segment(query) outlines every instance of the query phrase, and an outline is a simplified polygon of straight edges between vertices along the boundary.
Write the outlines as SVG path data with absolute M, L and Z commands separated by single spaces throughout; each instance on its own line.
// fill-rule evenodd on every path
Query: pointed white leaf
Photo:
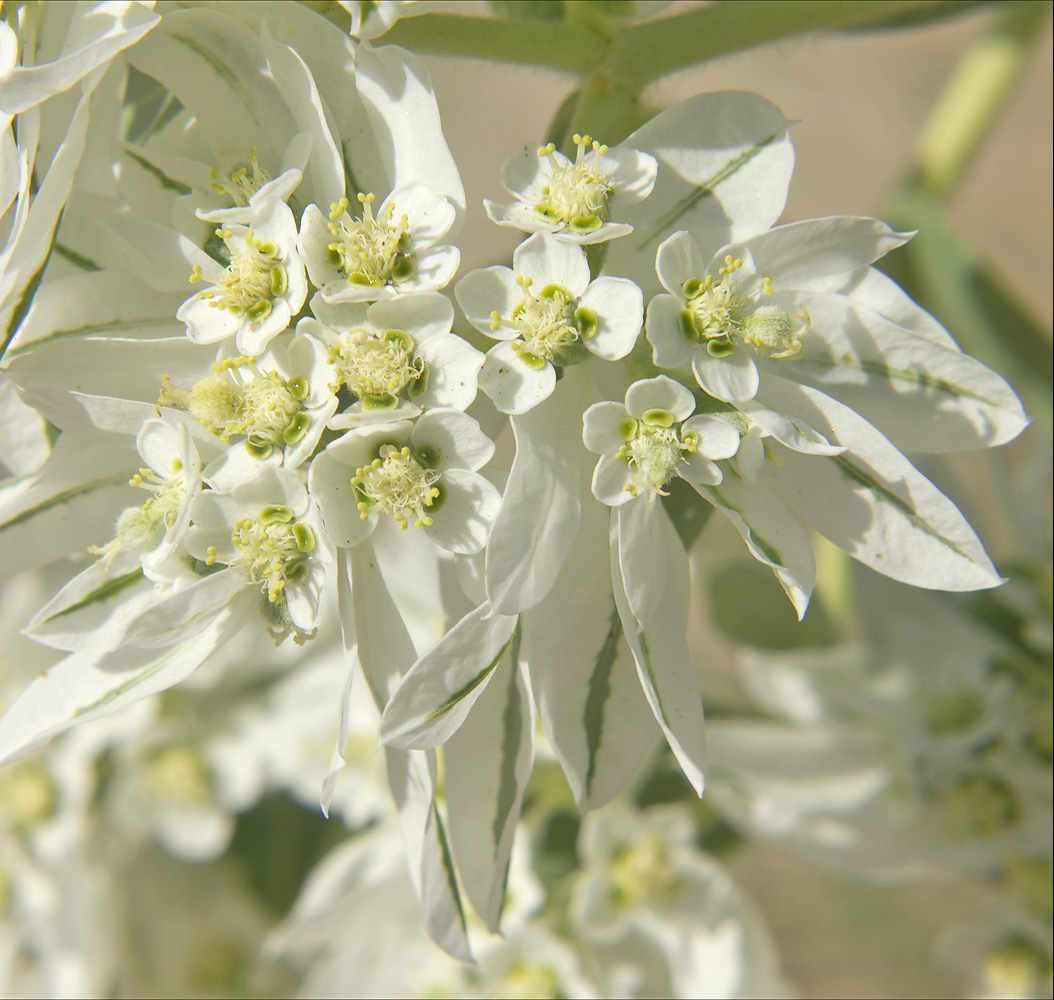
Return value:
M 930 589 L 965 591 L 996 586 L 1002 581 L 971 527 L 953 503 L 924 478 L 891 443 L 854 411 L 816 390 L 773 377 L 766 380 L 766 399 L 774 407 L 816 429 L 831 441 L 848 445 L 847 452 L 834 457 L 808 456 L 784 451 L 785 466 L 765 463 L 770 484 L 798 516 L 852 556 L 891 578 Z
M 622 633 L 622 625 L 606 578 L 597 576 L 597 568 L 610 564 L 608 508 L 589 500 L 582 508 L 582 524 L 566 562 L 547 598 L 523 616 L 523 648 L 542 726 L 564 771 L 579 809 L 583 812 L 604 805 L 625 788 L 654 741 L 657 729 L 652 712 L 642 693 L 633 660 Z
M 389 784 L 397 806 L 413 884 L 419 899 L 426 928 L 432 940 L 450 955 L 462 961 L 471 961 L 465 921 L 453 865 L 442 820 L 435 799 L 436 765 L 434 751 L 401 751 L 386 747 L 386 760 Z
M 522 803 L 533 760 L 533 714 L 528 690 L 513 644 L 512 655 L 503 658 L 473 711 L 444 747 L 444 784 L 449 820 L 451 846 L 466 894 L 492 934 L 497 932 L 504 900 L 509 860 Z
M 593 466 L 581 443 L 581 415 L 584 409 L 580 379 L 571 368 L 544 405 L 511 420 L 518 445 L 500 510 L 491 531 L 486 560 L 486 592 L 496 613 L 513 614 L 539 604 L 551 587 L 571 548 L 578 529 L 582 470 Z
M 617 529 L 611 531 L 611 568 L 613 592 L 626 639 L 635 660 L 640 681 L 649 704 L 675 756 L 696 793 L 702 795 L 704 786 L 705 752 L 703 706 L 693 663 L 686 639 L 689 587 L 687 556 L 668 517 L 664 515 L 662 521 L 668 571 L 662 600 L 647 628 L 640 628 L 630 609 L 621 577 Z
M 378 734 L 381 742 L 397 748 L 430 748 L 445 742 L 459 727 L 482 692 L 517 633 L 518 618 L 492 613 L 489 603 L 485 602 L 462 619 L 437 643 L 413 664 L 396 687 L 383 713 Z
M 161 653 L 151 650 L 129 648 L 114 652 L 76 653 L 69 655 L 32 682 L 0 718 L 0 763 L 15 759 L 73 725 L 110 715 L 150 695 L 166 689 L 181 681 L 242 627 L 245 608 L 231 606 L 230 610 L 193 638 Z

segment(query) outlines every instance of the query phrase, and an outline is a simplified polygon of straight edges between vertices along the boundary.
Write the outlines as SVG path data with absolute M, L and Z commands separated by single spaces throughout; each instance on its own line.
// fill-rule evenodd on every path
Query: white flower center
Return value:
M 588 308 L 577 306 L 577 301 L 561 286 L 554 284 L 546 285 L 536 296 L 529 291 L 532 279 L 526 276 L 520 276 L 516 279 L 526 294 L 513 309 L 510 317 L 506 320 L 496 311 L 491 313 L 491 330 L 497 330 L 503 326 L 516 330 L 517 338 L 510 343 L 519 358 L 530 367 L 537 370 L 550 363 L 565 367 L 584 359 L 586 355 L 581 342 L 595 334 L 598 320 L 595 313 Z
M 286 583 L 300 583 L 306 578 L 308 571 L 307 554 L 313 550 L 316 543 L 314 533 L 306 523 L 295 521 L 293 511 L 282 505 L 270 505 L 262 508 L 257 516 L 241 518 L 234 523 L 231 539 L 237 551 L 227 564 L 252 582 L 261 584 L 271 603 L 276 602 L 284 590 Z M 210 546 L 207 552 L 206 565 L 213 565 L 217 560 L 215 549 Z
M 360 194 L 356 197 L 363 207 L 363 218 L 354 221 L 347 212 L 348 198 L 342 198 L 331 206 L 329 229 L 336 240 L 328 245 L 328 262 L 333 268 L 342 272 L 351 284 L 377 286 L 404 281 L 412 276 L 414 272 L 411 235 L 408 228 L 408 218 L 404 213 L 397 222 L 393 222 L 394 207 L 391 203 L 382 214 L 375 218 L 372 211 L 373 194 Z
M 145 784 L 152 797 L 162 805 L 203 808 L 212 802 L 213 781 L 210 766 L 200 753 L 190 746 L 172 746 L 159 750 L 145 765 Z
M 802 353 L 802 337 L 810 322 L 808 314 L 803 308 L 801 314 L 791 318 L 781 307 L 773 305 L 758 305 L 739 291 L 733 276 L 745 261 L 727 254 L 724 267 L 718 270 L 718 279 L 711 273 L 702 279 L 690 278 L 681 288 L 685 304 L 680 315 L 680 326 L 683 334 L 690 340 L 704 342 L 711 357 L 725 357 L 733 351 L 735 337 L 766 352 L 773 359 L 794 358 Z M 773 287 L 769 278 L 763 278 L 762 293 L 771 294 Z M 801 321 L 797 326 L 792 320 Z
M 329 349 L 327 356 L 341 382 L 362 401 L 367 408 L 385 409 L 395 407 L 400 393 L 408 387 L 410 395 L 423 391 L 427 377 L 423 360 L 414 356 L 415 345 L 412 337 L 403 331 L 391 330 L 383 332 L 360 329 L 342 333 L 338 343 Z
M 163 374 L 160 404 L 174 406 L 187 410 L 207 428 L 226 442 L 233 435 L 245 434 L 247 448 L 259 458 L 266 458 L 272 450 L 299 441 L 307 431 L 310 420 L 302 408 L 309 391 L 308 379 L 301 375 L 285 380 L 274 370 L 264 372 L 258 368 L 253 356 L 238 356 L 214 363 L 212 374 L 198 381 L 190 391 L 175 387 Z
M 186 491 L 186 478 L 179 459 L 173 459 L 171 475 L 161 475 L 148 468 L 142 468 L 129 481 L 129 485 L 147 490 L 153 495 L 140 506 L 131 506 L 124 509 L 118 519 L 115 537 L 103 546 L 90 546 L 88 552 L 101 558 L 103 568 L 107 567 L 121 550 L 144 551 L 156 547 L 167 528 L 174 522 Z
M 588 233 L 599 229 L 610 217 L 608 202 L 612 189 L 601 168 L 600 157 L 608 148 L 587 136 L 575 134 L 573 140 L 579 149 L 574 164 L 565 165 L 555 157 L 555 145 L 551 143 L 539 149 L 538 153 L 549 158 L 551 165 L 550 183 L 543 189 L 544 200 L 535 205 L 535 210 L 548 219 L 564 223 L 577 232 Z M 592 158 L 586 151 L 592 150 Z
M 217 229 L 216 234 L 223 239 L 230 262 L 222 275 L 215 279 L 207 277 L 196 263 L 190 278 L 191 282 L 204 281 L 213 283 L 214 287 L 197 293 L 199 298 L 207 299 L 211 306 L 227 310 L 237 316 L 245 316 L 256 323 L 271 313 L 273 299 L 284 294 L 288 286 L 287 271 L 278 258 L 279 251 L 275 244 L 261 241 L 249 228 L 244 237 L 228 229 Z
M 16 765 L 5 770 L 0 780 L 0 815 L 3 825 L 19 830 L 29 830 L 54 815 L 57 803 L 56 789 L 53 780 L 45 768 L 37 763 L 30 762 Z
M 667 845 L 657 836 L 652 835 L 641 841 L 623 846 L 615 854 L 611 863 L 608 879 L 608 887 L 611 900 L 617 907 L 630 908 L 647 901 L 662 902 L 675 897 L 683 890 L 684 881 L 673 869 Z
M 222 173 L 216 168 L 210 169 L 209 188 L 228 199 L 231 206 L 247 206 L 253 194 L 272 178 L 261 168 L 257 161 L 257 149 L 251 146 L 247 162 L 235 165 L 228 173 Z
M 983 978 L 986 988 L 983 995 L 994 997 L 1016 997 L 1033 996 L 1050 991 L 1051 963 L 1044 951 L 1029 938 L 1014 934 L 988 949 L 983 962 Z
M 420 446 L 412 452 L 408 446 L 383 444 L 371 464 L 357 469 L 350 481 L 358 500 L 357 506 L 363 521 L 378 509 L 391 515 L 403 530 L 412 516 L 414 527 L 433 524 L 432 519 L 426 511 L 436 507 L 442 493 L 438 485 L 439 473 L 434 470 L 439 458 L 437 450 L 428 445 Z
M 698 438 L 692 431 L 681 436 L 679 427 L 673 427 L 674 418 L 670 412 L 660 408 L 654 408 L 645 412 L 640 421 L 628 417 L 620 429 L 625 442 L 616 453 L 616 457 L 626 461 L 631 471 L 631 482 L 624 487 L 635 498 L 645 491 L 661 495 L 668 495 L 662 489 L 676 473 L 678 464 L 683 460 L 683 453 L 693 454 L 698 448 Z

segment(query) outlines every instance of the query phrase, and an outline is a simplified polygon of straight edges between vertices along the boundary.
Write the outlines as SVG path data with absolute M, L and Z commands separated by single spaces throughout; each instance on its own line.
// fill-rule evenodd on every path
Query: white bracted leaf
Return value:
M 511 656 L 504 657 L 467 719 L 444 746 L 444 784 L 449 820 L 451 846 L 466 894 L 492 934 L 497 932 L 505 896 L 508 866 L 523 799 L 533 762 L 533 709 L 523 671 L 519 668 L 514 642 Z
M 494 614 L 488 601 L 463 618 L 437 643 L 414 663 L 395 688 L 382 716 L 378 735 L 381 742 L 393 747 L 425 749 L 437 746 L 446 741 L 459 727 L 491 678 L 495 669 L 513 641 L 518 629 L 518 617 Z

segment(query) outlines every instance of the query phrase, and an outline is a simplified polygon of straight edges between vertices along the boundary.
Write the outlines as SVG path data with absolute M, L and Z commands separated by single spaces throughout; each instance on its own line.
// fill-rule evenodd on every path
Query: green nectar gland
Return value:
M 306 523 L 295 521 L 292 510 L 282 505 L 270 505 L 262 508 L 255 517 L 241 518 L 234 523 L 231 538 L 236 552 L 226 564 L 253 583 L 259 583 L 271 603 L 278 601 L 287 583 L 295 584 L 303 581 L 308 575 L 307 555 L 316 547 L 314 532 Z M 208 566 L 217 563 L 217 552 L 210 545 L 205 561 Z
M 205 281 L 213 283 L 214 287 L 199 292 L 198 297 L 207 300 L 210 306 L 228 311 L 236 316 L 244 316 L 256 323 L 270 315 L 274 299 L 284 294 L 288 286 L 287 270 L 279 259 L 279 251 L 274 243 L 262 241 L 248 229 L 244 239 L 238 237 L 229 229 L 217 229 L 216 233 L 224 242 L 230 262 L 223 274 L 216 279 L 209 278 L 203 274 L 199 265 L 195 264 L 190 278 L 191 282 Z
M 738 290 L 734 275 L 744 264 L 743 259 L 725 255 L 725 266 L 719 269 L 717 277 L 710 273 L 704 278 L 691 278 L 682 285 L 683 307 L 680 314 L 680 330 L 690 340 L 704 343 L 710 356 L 723 357 L 733 352 L 735 337 L 762 350 L 775 360 L 798 357 L 802 351 L 802 337 L 811 320 L 804 308 L 799 315 L 791 317 L 779 306 L 758 304 Z M 775 288 L 767 277 L 762 280 L 762 294 L 771 294 Z
M 211 374 L 200 380 L 189 390 L 175 388 L 164 375 L 159 404 L 175 406 L 188 411 L 210 431 L 225 441 L 235 435 L 246 435 L 246 447 L 259 458 L 267 458 L 274 449 L 298 442 L 307 431 L 309 422 L 302 403 L 309 393 L 309 382 L 303 375 L 285 380 L 275 370 L 263 371 L 257 366 L 253 356 L 239 356 L 213 363 Z
M 257 160 L 257 151 L 255 147 L 251 147 L 246 161 L 237 164 L 226 174 L 215 168 L 210 169 L 208 188 L 226 198 L 230 207 L 248 205 L 251 197 L 272 178 L 261 168 Z
M 416 344 L 410 334 L 397 330 L 382 331 L 359 329 L 340 333 L 338 342 L 328 349 L 327 358 L 341 382 L 370 409 L 388 409 L 398 405 L 400 394 L 406 391 L 411 396 L 423 389 L 426 377 L 424 361 L 415 355 Z
M 574 164 L 564 164 L 555 155 L 555 146 L 552 142 L 538 149 L 538 154 L 550 159 L 551 169 L 549 184 L 543 189 L 544 200 L 534 206 L 535 211 L 549 220 L 563 222 L 573 231 L 583 233 L 594 232 L 610 219 L 608 202 L 613 189 L 604 176 L 600 164 L 600 157 L 608 148 L 586 135 L 574 134 L 573 140 L 579 150 Z
M 592 310 L 580 307 L 568 291 L 556 284 L 548 284 L 536 294 L 531 292 L 532 278 L 520 275 L 516 280 L 524 290 L 524 297 L 513 309 L 508 319 L 503 318 L 496 311 L 491 313 L 491 330 L 497 330 L 504 327 L 515 331 L 517 337 L 509 343 L 517 355 L 529 368 L 540 370 L 550 363 L 563 367 L 585 360 L 584 341 L 595 334 L 599 322 Z
M 372 286 L 396 284 L 412 277 L 415 270 L 411 235 L 408 228 L 408 217 L 404 213 L 398 221 L 394 220 L 394 206 L 390 204 L 378 217 L 374 217 L 372 209 L 374 195 L 361 193 L 356 197 L 363 208 L 362 219 L 355 220 L 347 213 L 348 199 L 343 198 L 332 204 L 328 227 L 335 240 L 328 245 L 327 260 L 330 266 L 344 274 L 350 284 Z
M 427 526 L 433 523 L 428 511 L 436 509 L 442 493 L 438 485 L 440 474 L 434 470 L 439 458 L 437 450 L 430 446 L 423 446 L 415 453 L 407 446 L 384 444 L 378 450 L 377 457 L 368 465 L 357 469 L 350 482 L 358 500 L 357 505 L 362 520 L 367 520 L 371 513 L 382 512 L 390 514 L 402 529 L 406 529 L 411 517 L 415 527 Z
M 667 495 L 663 488 L 677 472 L 677 466 L 683 459 L 683 453 L 692 454 L 698 450 L 698 436 L 691 432 L 681 435 L 679 426 L 674 426 L 674 417 L 668 410 L 654 408 L 645 412 L 639 421 L 629 418 L 620 425 L 620 432 L 625 440 L 616 453 L 616 457 L 627 461 L 632 479 L 624 488 L 635 498 L 645 491 L 655 495 Z
M 118 519 L 114 539 L 102 546 L 90 546 L 88 552 L 99 557 L 104 568 L 108 567 L 118 553 L 123 550 L 142 552 L 156 547 L 160 542 L 166 529 L 174 523 L 186 490 L 186 478 L 180 461 L 174 457 L 169 475 L 162 475 L 148 468 L 142 468 L 129 481 L 129 485 L 147 490 L 152 495 L 140 506 L 131 506 L 124 509 Z

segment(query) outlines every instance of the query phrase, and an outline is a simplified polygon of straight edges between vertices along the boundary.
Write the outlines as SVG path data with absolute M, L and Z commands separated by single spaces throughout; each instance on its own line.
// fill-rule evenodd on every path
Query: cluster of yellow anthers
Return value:
M 361 329 L 341 333 L 338 342 L 327 350 L 327 361 L 332 365 L 339 380 L 369 408 L 382 409 L 396 407 L 400 393 L 408 388 L 411 395 L 423 391 L 426 372 L 423 360 L 414 356 L 415 344 L 411 335 L 399 330 L 375 331 Z
M 535 205 L 535 210 L 547 218 L 564 222 L 577 232 L 587 233 L 595 231 L 611 218 L 607 203 L 613 189 L 604 176 L 599 159 L 608 147 L 594 140 L 590 136 L 575 134 L 572 139 L 578 148 L 576 160 L 571 164 L 564 163 L 555 153 L 555 144 L 551 143 L 538 149 L 538 154 L 549 159 L 551 167 L 549 183 L 543 190 L 544 200 Z M 592 159 L 588 158 L 587 149 L 593 151 Z
M 414 516 L 414 527 L 432 525 L 432 521 L 425 508 L 434 508 L 442 493 L 438 485 L 439 473 L 434 471 L 439 459 L 438 452 L 430 446 L 419 447 L 413 451 L 407 446 L 385 444 L 380 446 L 377 456 L 369 465 L 358 468 L 349 482 L 358 499 L 357 506 L 362 520 L 367 520 L 374 507 L 391 514 L 401 529 L 406 529 L 410 515 Z
M 405 280 L 413 276 L 412 242 L 407 215 L 403 214 L 397 224 L 393 224 L 394 205 L 390 203 L 380 216 L 374 217 L 372 209 L 374 195 L 359 193 L 356 198 L 363 207 L 362 219 L 353 220 L 347 212 L 348 200 L 345 196 L 331 205 L 328 228 L 336 240 L 327 247 L 327 260 L 330 266 L 343 273 L 351 284 L 378 286 Z
M 190 391 L 173 386 L 167 376 L 163 374 L 160 404 L 174 406 L 188 411 L 211 432 L 226 441 L 233 435 L 246 435 L 248 446 L 262 457 L 269 455 L 273 448 L 295 443 L 308 431 L 309 419 L 301 406 L 309 391 L 309 381 L 303 375 L 284 380 L 275 370 L 263 371 L 256 365 L 256 356 L 239 356 L 212 363 L 213 374 L 198 381 Z
M 516 331 L 517 339 L 511 344 L 518 356 L 527 366 L 536 370 L 543 368 L 548 363 L 566 365 L 582 358 L 581 341 L 593 336 L 596 332 L 598 322 L 596 314 L 590 309 L 576 305 L 576 301 L 567 290 L 556 284 L 546 285 L 536 296 L 529 291 L 534 279 L 528 276 L 517 276 L 516 281 L 524 290 L 524 297 L 513 309 L 509 318 L 505 319 L 496 311 L 491 312 L 491 330 L 497 330 L 504 326 Z
M 118 553 L 124 549 L 141 551 L 157 545 L 164 530 L 174 522 L 186 490 L 185 475 L 178 459 L 173 459 L 172 475 L 163 476 L 148 468 L 142 468 L 129 481 L 129 485 L 147 490 L 151 495 L 142 505 L 126 507 L 118 518 L 114 539 L 102 546 L 90 546 L 88 552 L 100 557 L 104 568 L 108 567 Z
M 205 281 L 212 282 L 215 287 L 198 292 L 198 297 L 209 300 L 209 305 L 226 310 L 237 316 L 245 316 L 257 323 L 271 313 L 273 299 L 284 294 L 288 286 L 288 277 L 285 267 L 278 259 L 278 248 L 274 243 L 263 241 L 247 229 L 244 237 L 227 228 L 215 231 L 226 245 L 230 261 L 225 271 L 215 280 L 204 275 L 199 264 L 194 264 L 190 282 Z
M 698 450 L 698 436 L 690 431 L 681 436 L 678 427 L 674 427 L 674 416 L 663 408 L 653 408 L 646 411 L 638 421 L 629 416 L 620 426 L 620 434 L 625 441 L 616 452 L 616 457 L 626 461 L 631 471 L 631 481 L 623 488 L 636 498 L 644 490 L 666 496 L 663 488 L 675 474 L 678 463 L 682 461 L 682 453 L 692 454 Z
M 293 511 L 282 505 L 270 505 L 262 508 L 256 517 L 243 517 L 234 522 L 231 540 L 237 551 L 227 564 L 252 582 L 264 584 L 270 602 L 274 604 L 282 593 L 286 584 L 303 582 L 308 573 L 307 555 L 315 548 L 316 540 L 312 530 L 306 523 L 295 521 Z M 206 554 L 206 565 L 213 565 L 219 556 L 214 547 L 209 545 Z
M 210 168 L 209 174 L 211 179 L 207 186 L 217 193 L 226 196 L 234 206 L 248 206 L 251 196 L 272 178 L 261 168 L 257 160 L 257 149 L 250 146 L 248 164 L 237 165 L 228 174 L 222 174 L 216 167 Z
M 739 292 L 733 276 L 744 264 L 743 259 L 725 255 L 725 266 L 718 269 L 719 279 L 710 273 L 703 278 L 690 278 L 681 286 L 685 305 L 680 314 L 680 329 L 689 340 L 705 342 L 708 353 L 715 357 L 725 357 L 734 350 L 734 337 L 740 336 L 745 342 L 768 352 L 770 357 L 777 360 L 800 356 L 803 348 L 802 337 L 811 321 L 804 307 L 799 315 L 791 317 L 779 306 L 771 305 L 756 306 Z M 762 294 L 770 295 L 774 289 L 771 280 L 764 276 L 761 285 Z M 792 319 L 799 319 L 802 325 L 796 327 Z

